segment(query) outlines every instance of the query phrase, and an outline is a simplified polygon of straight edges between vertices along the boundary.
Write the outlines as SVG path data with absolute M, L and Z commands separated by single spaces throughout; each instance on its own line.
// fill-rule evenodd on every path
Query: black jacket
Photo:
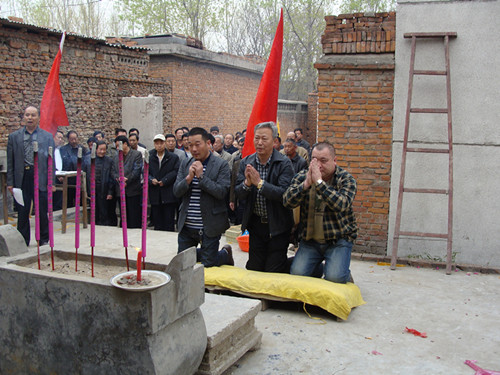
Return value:
M 101 167 L 101 184 L 96 186 L 96 194 L 100 194 L 101 197 L 106 198 L 107 195 L 115 195 L 115 186 L 116 182 L 112 176 L 113 172 L 113 160 L 109 157 L 105 156 L 102 158 L 96 157 L 96 170 Z M 87 154 L 83 161 L 82 168 L 86 172 L 87 194 L 90 198 L 91 190 L 90 192 L 91 169 L 91 161 L 90 154 Z
M 142 185 L 141 181 L 143 162 L 142 153 L 136 150 L 130 149 L 127 155 L 124 155 L 124 175 L 127 179 L 126 183 L 125 192 L 127 197 L 137 196 L 142 194 Z M 119 156 L 118 154 L 114 157 L 113 164 L 113 177 L 116 181 L 116 193 L 119 198 L 120 195 L 120 186 L 118 181 L 119 175 Z
M 292 228 L 293 224 L 293 218 L 291 210 L 283 206 L 282 199 L 283 194 L 290 185 L 291 181 L 294 176 L 294 171 L 290 160 L 286 157 L 275 150 L 273 150 L 269 172 L 262 188 L 262 193 L 266 200 L 266 206 L 268 215 L 270 236 L 275 236 L 284 233 Z M 242 227 L 243 232 L 248 227 L 249 221 L 252 215 L 257 194 L 257 188 L 252 185 L 249 191 L 243 187 L 245 178 L 244 174 L 247 164 L 252 164 L 257 170 L 256 153 L 246 157 L 241 161 L 235 188 L 235 193 L 237 198 L 246 200 L 246 206 L 243 214 Z
M 169 152 L 165 150 L 163 158 L 160 165 L 157 155 L 157 151 L 153 149 L 154 150 L 149 151 L 149 177 L 148 181 L 149 187 L 149 199 L 151 205 L 156 205 L 172 203 L 176 203 L 178 200 L 173 193 L 173 185 L 176 179 L 180 163 L 179 157 L 173 153 Z M 151 184 L 153 179 L 157 179 L 158 181 L 163 182 L 163 186 Z

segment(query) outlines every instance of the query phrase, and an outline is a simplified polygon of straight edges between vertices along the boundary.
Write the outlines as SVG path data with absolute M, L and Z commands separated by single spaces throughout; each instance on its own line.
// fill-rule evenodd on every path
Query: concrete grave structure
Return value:
M 149 291 L 136 293 L 114 288 L 108 280 L 72 275 L 66 275 L 32 269 L 22 266 L 36 261 L 36 255 L 25 255 L 4 259 L 0 265 L 0 313 L 3 318 L 0 322 L 0 373 L 53 373 L 68 374 L 72 373 L 93 374 L 193 374 L 200 364 L 207 344 L 207 333 L 200 306 L 204 301 L 204 280 L 203 267 L 196 264 L 196 250 L 192 248 L 175 256 L 167 267 L 150 263 L 147 267 L 163 270 L 171 275 L 172 280 L 162 287 Z M 124 260 L 97 257 L 95 262 L 124 266 Z M 57 257 L 75 260 L 70 253 L 56 252 Z M 43 262 L 50 262 L 50 252 L 45 252 Z M 89 260 L 89 256 L 80 255 L 80 260 Z
M 13 225 L 7 224 L 9 225 L 0 225 L 0 256 L 13 256 L 25 253 L 29 252 L 28 251 L 25 240 L 17 229 L 12 226 Z
M 153 139 L 156 134 L 163 134 L 163 101 L 161 97 L 150 95 L 147 97 L 132 97 L 122 98 L 122 127 L 128 131 L 132 128 L 136 128 L 140 131 L 139 141 L 146 146 L 148 150 L 154 149 L 154 144 Z

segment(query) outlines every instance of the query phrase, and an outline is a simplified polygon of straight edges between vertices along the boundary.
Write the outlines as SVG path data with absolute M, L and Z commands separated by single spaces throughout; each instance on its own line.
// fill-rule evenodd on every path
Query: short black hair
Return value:
M 175 134 L 179 131 L 183 131 L 184 132 L 183 128 L 177 128 L 176 130 L 175 128 L 174 134 Z
M 74 134 L 78 136 L 76 131 L 72 130 L 71 130 L 67 132 L 66 136 L 69 140 L 69 138 L 71 134 Z
M 125 132 L 123 133 L 127 134 L 127 131 L 125 129 L 121 128 L 115 128 L 115 136 L 119 136 L 117 135 L 121 132 Z
M 129 135 L 134 132 L 136 132 L 138 134 L 140 133 L 138 129 L 136 128 L 131 128 L 128 133 Z
M 107 149 L 107 143 L 105 141 L 101 140 L 99 141 L 98 141 L 94 144 L 96 144 L 96 149 L 101 145 L 103 145 L 103 143 L 106 147 Z
M 181 136 L 181 140 L 185 138 L 188 138 L 189 136 L 189 134 L 187 133 L 183 133 L 182 138 Z
M 89 137 L 87 140 L 87 144 L 89 144 L 91 142 L 95 143 L 96 141 L 97 143 L 97 139 L 93 136 Z
M 218 126 L 213 126 L 210 128 L 210 132 L 215 131 L 219 132 L 220 130 Z
M 176 138 L 174 134 L 169 133 L 165 135 L 165 139 L 172 138 L 176 139 L 174 138 Z
M 102 131 L 98 130 L 96 130 L 95 132 L 94 130 L 93 137 L 95 137 L 100 134 L 103 138 L 104 136 L 104 135 Z
M 208 140 L 211 142 L 212 146 L 215 142 L 215 137 L 210 133 L 208 133 Z
M 188 127 L 184 126 L 183 128 L 182 126 L 182 130 L 188 133 L 190 130 Z
M 299 131 L 300 131 L 301 134 L 303 134 L 303 129 L 301 128 L 296 128 L 295 127 L 294 132 Z
M 201 135 L 203 140 L 206 141 L 210 141 L 209 134 L 204 128 L 199 127 L 195 127 L 190 130 L 188 135 L 191 136 L 197 135 Z
M 122 143 L 126 143 L 130 148 L 130 144 L 129 141 L 127 137 L 122 135 L 123 136 L 117 136 L 114 140 L 114 142 L 121 141 Z
M 139 135 L 135 133 L 131 133 L 133 134 L 129 134 L 129 138 L 132 137 L 136 137 L 138 142 L 139 140 Z
M 63 131 L 58 129 L 57 131 L 56 129 L 56 133 L 59 133 L 63 135 L 64 138 L 64 132 Z
M 279 142 L 280 144 L 281 142 L 281 138 L 282 137 L 278 136 L 276 138 Z

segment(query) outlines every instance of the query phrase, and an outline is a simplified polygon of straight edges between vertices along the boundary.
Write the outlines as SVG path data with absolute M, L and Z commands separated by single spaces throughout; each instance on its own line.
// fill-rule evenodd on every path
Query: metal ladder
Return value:
M 449 52 L 449 39 L 458 37 L 456 32 L 434 32 L 432 33 L 405 33 L 403 38 L 411 38 L 411 52 L 408 91 L 401 169 L 393 245 L 391 263 L 391 270 L 396 268 L 399 240 L 401 236 L 412 237 L 437 238 L 447 239 L 446 273 L 451 274 L 452 258 L 453 194 L 453 154 L 452 131 L 451 94 Z M 448 226 L 447 233 L 435 233 L 404 231 L 401 230 L 401 221 L 403 197 L 404 193 L 444 194 L 448 196 Z M 432 153 L 447 153 L 449 158 L 448 189 L 436 189 L 412 188 L 404 187 L 407 157 L 407 152 Z M 418 147 L 408 147 L 408 139 L 411 113 L 432 114 L 447 114 L 448 134 L 448 149 L 443 148 L 439 149 Z M 412 107 L 412 102 L 413 80 L 415 75 L 423 75 L 446 76 L 446 86 L 447 104 L 446 108 L 416 108 Z M 445 70 L 414 70 L 416 45 L 417 39 L 425 39 L 437 39 L 442 38 L 444 42 L 445 62 Z

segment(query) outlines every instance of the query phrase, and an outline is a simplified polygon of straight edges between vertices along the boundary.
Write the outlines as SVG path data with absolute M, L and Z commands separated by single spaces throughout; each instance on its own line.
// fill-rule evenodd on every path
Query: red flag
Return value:
M 245 143 L 242 152 L 242 158 L 256 152 L 253 141 L 254 135 L 254 127 L 259 123 L 267 121 L 271 121 L 276 122 L 277 118 L 277 111 L 279 87 L 281 65 L 283 45 L 283 12 L 281 8 L 281 13 L 279 22 L 268 61 L 261 80 L 254 104 L 247 126 L 247 131 L 245 137 Z
M 40 128 L 54 134 L 56 133 L 58 126 L 68 126 L 69 124 L 59 84 L 59 73 L 63 47 L 65 36 L 65 32 L 63 32 L 58 53 L 55 58 L 45 87 L 40 108 Z

